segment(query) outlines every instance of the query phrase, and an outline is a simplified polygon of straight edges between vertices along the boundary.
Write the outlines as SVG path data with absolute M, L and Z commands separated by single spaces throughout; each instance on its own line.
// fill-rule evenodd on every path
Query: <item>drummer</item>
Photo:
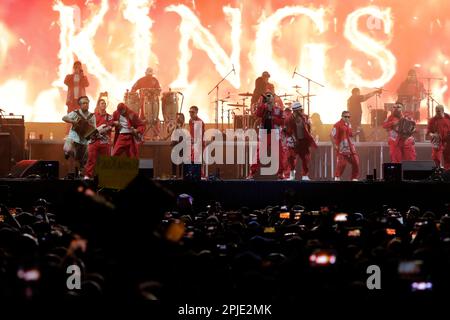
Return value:
M 140 116 L 145 118 L 151 125 L 158 119 L 159 111 L 159 96 L 161 92 L 161 88 L 159 82 L 156 77 L 153 76 L 153 69 L 149 67 L 145 72 L 145 76 L 137 80 L 130 91 L 133 93 L 140 89 L 141 99 L 141 112 Z M 144 89 L 150 89 L 150 100 L 145 105 L 145 111 L 144 108 Z

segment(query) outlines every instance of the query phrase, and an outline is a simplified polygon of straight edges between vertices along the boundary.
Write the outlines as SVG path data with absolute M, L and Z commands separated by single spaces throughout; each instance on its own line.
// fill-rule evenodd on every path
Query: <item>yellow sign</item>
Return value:
M 97 162 L 96 167 L 96 172 L 98 176 L 99 182 L 99 187 L 109 188 L 114 189 L 123 189 L 137 176 L 139 168 L 139 160 L 135 158 L 119 157 L 114 157 L 100 156 Z

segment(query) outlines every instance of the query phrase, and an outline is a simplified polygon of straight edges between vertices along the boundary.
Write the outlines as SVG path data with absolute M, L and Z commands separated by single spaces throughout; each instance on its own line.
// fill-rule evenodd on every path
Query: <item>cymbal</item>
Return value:
M 246 93 L 240 93 L 237 95 L 241 96 L 245 96 L 249 97 L 253 96 L 253 94 L 248 92 L 244 92 Z
M 299 89 L 302 87 L 300 86 L 296 85 L 291 88 Z
M 294 96 L 291 94 L 285 94 L 281 95 L 277 95 L 280 97 L 285 97 Z
M 244 107 L 246 107 L 246 105 L 244 104 L 228 104 L 228 106 Z

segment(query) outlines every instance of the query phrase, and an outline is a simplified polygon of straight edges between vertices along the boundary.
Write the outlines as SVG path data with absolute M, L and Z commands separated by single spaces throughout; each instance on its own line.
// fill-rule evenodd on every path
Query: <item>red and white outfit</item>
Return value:
M 258 142 L 256 158 L 256 163 L 252 164 L 250 168 L 250 177 L 254 176 L 261 166 L 260 161 L 260 145 L 265 145 L 270 148 L 271 144 L 271 136 L 269 135 L 269 129 L 271 129 L 270 134 L 276 134 L 276 140 L 278 140 L 279 146 L 279 162 L 278 175 L 281 179 L 283 176 L 283 169 L 282 165 L 283 159 L 281 141 L 280 136 L 280 132 L 284 124 L 283 113 L 282 105 L 279 104 L 275 98 L 275 102 L 271 108 L 269 104 L 262 102 L 258 104 L 256 111 L 256 116 L 261 119 L 261 124 L 260 129 L 266 129 L 267 134 L 264 139 L 267 138 L 267 143 L 265 144 L 260 130 L 260 134 L 258 138 Z M 268 113 L 271 114 L 270 118 L 265 118 Z
M 294 112 L 286 121 L 286 130 L 288 151 L 287 156 L 287 160 L 288 166 L 291 172 L 291 176 L 290 179 L 295 179 L 295 170 L 298 160 L 297 156 L 302 160 L 302 176 L 305 180 L 309 173 L 309 167 L 311 159 L 311 153 L 310 148 L 312 147 L 316 148 L 317 146 L 313 138 L 310 133 L 311 129 L 311 124 L 309 118 L 306 114 L 301 115 Z
M 90 85 L 87 78 L 83 73 L 79 74 L 78 72 L 73 74 L 68 74 L 65 78 L 64 83 L 68 88 L 66 103 L 68 109 L 67 114 L 79 108 L 78 103 L 78 98 L 86 95 L 86 89 L 84 89 Z
M 88 160 L 85 169 L 85 176 L 88 178 L 93 178 L 94 174 L 95 165 L 99 156 L 111 156 L 111 139 L 112 121 L 113 117 L 107 113 L 101 114 L 97 112 L 95 114 L 96 126 L 99 133 L 94 136 L 90 141 L 88 148 Z
M 388 140 L 390 155 L 391 162 L 395 163 L 399 163 L 403 160 L 416 160 L 416 156 L 414 136 L 406 137 L 401 136 L 398 132 L 398 123 L 402 116 L 399 117 L 393 114 L 392 114 L 384 121 L 383 128 L 388 129 L 389 140 Z
M 191 140 L 191 161 L 194 163 L 196 159 L 201 160 L 202 159 L 203 151 L 205 147 L 205 143 L 203 140 L 204 135 L 205 131 L 205 125 L 203 121 L 198 117 L 195 120 L 191 119 L 189 121 L 189 129 Z M 200 132 L 195 132 L 197 125 L 200 129 Z M 197 155 L 197 157 L 194 156 Z
M 359 157 L 357 153 L 352 139 L 353 135 L 351 125 L 347 123 L 342 119 L 334 125 L 332 130 L 331 135 L 334 140 L 334 143 L 336 147 L 336 156 L 337 162 L 336 167 L 335 178 L 340 179 L 346 167 L 347 163 L 351 163 L 352 169 L 351 180 L 358 180 L 360 172 L 359 161 Z
M 128 157 L 135 158 L 139 158 L 139 144 L 141 143 L 133 132 L 133 128 L 137 130 L 138 134 L 143 135 L 145 131 L 145 125 L 143 121 L 139 119 L 138 114 L 128 108 L 125 104 L 121 103 L 113 114 L 113 121 L 119 121 L 119 128 L 116 128 L 114 143 L 114 147 L 112 153 L 113 156 L 119 156 L 124 154 Z M 126 110 L 124 115 L 121 114 L 121 110 Z
M 438 134 L 438 138 L 432 139 L 432 159 L 435 163 L 437 167 L 441 167 L 441 159 L 443 159 L 443 165 L 445 170 L 450 170 L 450 115 L 445 112 L 443 118 L 435 116 L 429 120 L 427 129 L 428 133 Z

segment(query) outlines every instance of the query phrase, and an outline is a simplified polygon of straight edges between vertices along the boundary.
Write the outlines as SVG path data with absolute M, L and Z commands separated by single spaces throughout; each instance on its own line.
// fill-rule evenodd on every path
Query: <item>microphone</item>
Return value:
M 234 69 L 234 64 L 232 64 L 233 68 L 233 70 L 232 70 L 234 74 L 235 75 L 236 75 L 235 68 Z
M 293 72 L 292 78 L 294 78 L 296 73 L 296 66 Z
M 183 96 L 184 96 L 182 92 L 176 92 L 179 94 Z

